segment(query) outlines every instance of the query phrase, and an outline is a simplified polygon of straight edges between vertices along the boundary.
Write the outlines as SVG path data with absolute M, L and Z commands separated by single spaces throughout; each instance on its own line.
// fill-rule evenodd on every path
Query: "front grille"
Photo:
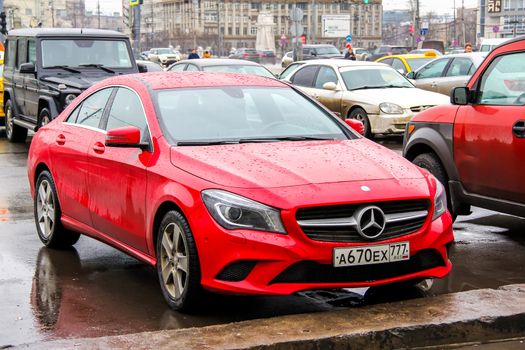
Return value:
M 446 266 L 444 261 L 440 254 L 434 249 L 427 249 L 419 252 L 408 260 L 391 263 L 368 265 L 345 267 L 337 267 L 327 264 L 321 264 L 311 261 L 304 261 L 293 264 L 286 269 L 271 281 L 270 284 L 289 283 L 332 283 L 373 282 L 419 272 L 441 266 Z
M 394 214 L 413 213 L 417 212 L 422 214 L 412 218 L 408 215 L 407 219 L 393 222 L 387 222 L 384 231 L 376 240 L 384 240 L 409 234 L 418 231 L 423 225 L 428 215 L 428 211 L 430 204 L 428 200 L 423 199 L 421 200 L 397 201 L 373 203 L 363 203 L 322 207 L 300 208 L 296 214 L 296 219 L 299 223 L 304 233 L 311 239 L 316 241 L 333 242 L 366 242 L 371 241 L 358 234 L 356 227 L 349 224 L 333 225 L 324 225 L 309 226 L 308 222 L 325 219 L 341 219 L 353 217 L 355 211 L 359 208 L 365 205 L 372 205 L 377 206 L 383 211 L 385 215 Z
M 410 108 L 411 111 L 415 113 L 418 113 L 423 111 L 432 107 L 434 107 L 434 105 L 423 105 L 419 106 L 414 106 Z

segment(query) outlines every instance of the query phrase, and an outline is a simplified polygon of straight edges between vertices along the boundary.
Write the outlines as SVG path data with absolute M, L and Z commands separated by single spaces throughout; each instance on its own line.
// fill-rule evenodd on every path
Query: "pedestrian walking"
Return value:
M 351 60 L 356 61 L 356 57 L 350 44 L 347 44 L 347 52 L 345 54 L 344 58 L 347 59 Z
M 209 51 L 205 50 L 207 51 L 204 51 L 203 58 L 210 58 L 212 57 Z
M 467 42 L 464 47 L 465 54 L 466 53 L 472 53 L 473 51 L 472 44 L 469 42 Z
M 192 49 L 192 50 L 189 56 L 188 55 L 188 59 L 198 59 L 201 57 L 197 54 L 196 49 Z

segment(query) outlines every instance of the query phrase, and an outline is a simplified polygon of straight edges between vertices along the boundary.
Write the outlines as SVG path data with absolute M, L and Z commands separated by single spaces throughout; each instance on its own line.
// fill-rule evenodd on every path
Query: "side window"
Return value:
M 317 76 L 315 87 L 318 89 L 322 89 L 324 84 L 328 82 L 332 82 L 336 84 L 338 83 L 338 79 L 336 74 L 334 70 L 333 69 L 329 67 L 321 66 L 321 67 Z
M 196 66 L 192 64 L 188 64 L 186 70 L 187 71 L 199 71 L 199 70 Z
M 37 62 L 36 55 L 36 44 L 35 40 L 29 40 L 28 43 L 28 62 L 30 62 L 36 65 L 36 60 Z
M 513 53 L 497 57 L 492 61 L 483 75 L 479 84 L 478 103 L 492 105 L 525 105 L 525 52 L 519 53 Z
M 19 39 L 18 42 L 18 48 L 17 53 L 18 51 L 17 64 L 17 68 L 19 68 L 21 64 L 26 63 L 27 61 L 27 41 L 25 40 Z
M 392 67 L 397 70 L 401 72 L 402 70 L 403 74 L 406 74 L 407 72 L 405 66 L 401 60 L 396 58 L 397 59 L 393 59 Z
M 107 130 L 128 126 L 135 126 L 141 130 L 141 141 L 150 134 L 147 133 L 147 123 L 142 104 L 138 95 L 134 92 L 126 88 L 119 88 L 112 103 L 107 122 L 106 129 Z
M 449 59 L 437 59 L 439 60 L 432 61 L 419 71 L 416 78 L 419 79 L 423 79 L 441 77 L 443 73 L 444 69 L 449 61 Z
M 112 92 L 113 88 L 107 88 L 93 94 L 84 100 L 81 107 L 76 120 L 76 123 L 80 125 L 91 126 L 89 127 L 99 128 L 100 121 L 102 117 L 104 109 Z
M 80 111 L 82 107 L 82 104 L 79 104 L 74 110 L 67 118 L 65 121 L 65 122 L 72 123 L 76 123 L 77 121 L 78 116 Z
M 6 58 L 7 58 L 6 66 L 11 67 L 15 67 L 16 57 L 17 41 L 15 40 L 10 40 L 8 41 L 7 50 L 7 54 Z
M 447 77 L 464 76 L 469 75 L 469 72 L 472 70 L 473 64 L 471 60 L 467 58 L 454 58 L 447 71 L 446 75 Z
M 319 66 L 308 66 L 306 67 L 300 68 L 292 78 L 292 83 L 295 85 L 307 87 L 312 87 L 318 67 Z
M 173 66 L 168 70 L 171 71 L 183 71 L 185 69 L 186 65 L 187 64 L 178 64 Z

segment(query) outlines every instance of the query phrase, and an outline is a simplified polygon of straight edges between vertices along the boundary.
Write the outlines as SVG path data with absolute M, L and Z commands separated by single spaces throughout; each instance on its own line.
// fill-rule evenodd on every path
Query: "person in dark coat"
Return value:
M 192 51 L 188 57 L 188 59 L 198 59 L 201 57 L 197 54 L 196 49 L 192 49 Z
M 349 59 L 355 61 L 356 59 L 356 57 L 350 44 L 349 44 L 345 47 L 347 47 L 347 52 L 346 52 L 344 57 L 345 59 Z

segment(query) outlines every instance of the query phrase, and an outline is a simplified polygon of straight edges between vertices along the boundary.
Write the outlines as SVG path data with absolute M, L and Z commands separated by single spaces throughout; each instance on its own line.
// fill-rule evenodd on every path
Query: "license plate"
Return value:
M 409 242 L 400 242 L 396 243 L 381 245 L 362 246 L 347 248 L 334 248 L 333 263 L 335 267 L 353 266 L 375 264 L 387 263 L 406 260 L 410 260 L 410 255 Z

